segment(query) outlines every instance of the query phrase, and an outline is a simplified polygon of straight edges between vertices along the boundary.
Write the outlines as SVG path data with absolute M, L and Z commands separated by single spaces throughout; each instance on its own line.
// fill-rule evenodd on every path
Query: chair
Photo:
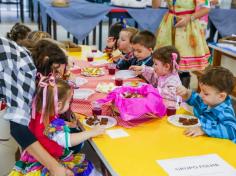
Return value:
M 17 19 L 19 16 L 19 6 L 20 8 L 20 14 L 21 22 L 24 22 L 24 3 L 23 5 L 24 0 L 0 0 L 0 13 L 1 11 L 1 7 L 2 3 L 4 5 L 16 5 L 17 11 Z M 1 21 L 1 13 L 0 15 L 0 23 Z

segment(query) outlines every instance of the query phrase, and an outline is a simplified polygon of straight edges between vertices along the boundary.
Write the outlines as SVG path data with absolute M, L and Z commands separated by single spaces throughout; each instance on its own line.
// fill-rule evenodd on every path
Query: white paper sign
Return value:
M 163 167 L 166 172 L 171 176 L 236 176 L 236 170 L 216 154 L 208 154 L 210 155 L 205 155 L 189 157 L 178 158 L 162 160 L 157 160 L 156 162 Z
M 114 138 L 128 137 L 129 135 L 127 132 L 122 129 L 115 129 L 113 130 L 106 130 L 106 134 L 108 134 L 111 138 L 116 139 Z

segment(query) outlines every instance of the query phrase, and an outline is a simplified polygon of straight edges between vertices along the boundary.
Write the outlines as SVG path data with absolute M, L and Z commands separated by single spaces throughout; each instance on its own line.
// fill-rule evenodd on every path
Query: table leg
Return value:
M 53 20 L 53 37 L 56 41 L 57 39 L 57 24 L 55 20 Z
M 220 66 L 221 65 L 221 61 L 222 53 L 219 51 L 215 49 L 214 51 L 213 58 L 213 66 Z
M 99 50 L 102 50 L 102 20 L 99 24 Z

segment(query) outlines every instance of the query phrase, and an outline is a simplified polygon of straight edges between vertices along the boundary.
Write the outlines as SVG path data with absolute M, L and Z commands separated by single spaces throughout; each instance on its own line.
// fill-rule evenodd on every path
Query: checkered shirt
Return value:
M 14 42 L 0 37 L 0 95 L 6 99 L 7 106 L 7 110 L 4 116 L 4 118 L 15 122 L 24 125 L 28 125 L 31 115 L 31 106 L 32 100 L 35 90 L 35 85 L 36 69 L 31 57 L 28 51 L 24 48 L 19 46 Z
M 236 120 L 234 111 L 232 106 L 231 99 L 228 95 L 225 101 L 219 104 L 214 107 L 209 108 L 206 104 L 204 104 L 200 96 L 196 92 L 192 92 L 191 96 L 187 101 L 188 104 L 194 107 L 194 114 L 200 121 L 202 130 L 209 136 L 220 138 L 229 139 L 236 143 Z

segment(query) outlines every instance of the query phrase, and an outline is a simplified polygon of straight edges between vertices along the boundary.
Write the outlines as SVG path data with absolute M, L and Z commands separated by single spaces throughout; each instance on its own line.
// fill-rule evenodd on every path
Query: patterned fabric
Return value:
M 178 73 L 171 73 L 167 75 L 163 76 L 159 76 L 157 75 L 152 67 L 147 67 L 145 66 L 143 71 L 142 76 L 151 84 L 155 87 L 157 87 L 159 91 L 163 98 L 169 100 L 176 101 L 176 92 L 175 94 L 176 87 L 181 85 L 181 82 Z
M 31 57 L 27 50 L 24 48 L 19 46 L 14 42 L 8 40 L 4 38 L 0 38 L 0 86 L 1 84 L 0 91 L 0 96 L 3 96 L 6 100 L 7 106 L 7 110 L 4 116 L 4 118 L 15 122 L 24 125 L 28 125 L 30 120 L 31 112 L 31 106 L 32 98 L 34 94 L 35 90 L 35 85 L 36 69 Z
M 36 136 L 38 140 L 47 151 L 51 154 L 57 150 L 58 150 L 58 146 L 52 141 L 53 135 L 61 133 L 66 133 L 65 138 L 66 143 L 68 144 L 68 141 L 67 135 L 69 135 L 69 129 L 63 119 L 52 117 L 50 119 L 50 124 L 45 128 L 40 122 L 41 114 L 37 113 L 35 118 L 30 123 L 30 128 L 32 132 L 37 133 Z M 93 164 L 85 159 L 85 155 L 80 153 L 74 154 L 68 149 L 68 145 L 67 146 L 63 153 L 59 156 L 52 155 L 57 159 L 58 159 L 61 164 L 62 165 L 72 170 L 76 176 L 90 176 L 94 175 L 99 176 L 101 173 L 95 173 Z M 9 176 L 23 176 L 21 175 L 30 176 L 41 176 L 39 175 L 47 176 L 49 175 L 49 171 L 28 153 L 24 151 L 19 162 L 18 160 Z M 41 130 L 36 130 L 37 126 L 40 126 Z M 45 138 L 49 139 L 47 142 Z
M 195 91 L 194 93 L 193 91 L 191 96 L 187 101 L 188 104 L 194 107 L 194 115 L 200 120 L 202 129 L 208 136 L 212 136 L 213 137 L 229 139 L 236 143 L 236 120 L 234 111 L 231 102 L 231 98 L 228 96 L 225 101 L 218 105 L 212 108 L 210 108 L 205 104 L 203 102 L 199 95 Z
M 136 58 L 135 57 L 131 59 L 127 60 L 123 59 L 117 63 L 117 67 L 116 65 L 117 69 L 123 70 L 128 69 L 130 69 L 128 68 L 132 65 L 136 65 L 140 66 L 142 65 L 151 66 L 153 65 L 153 61 L 152 56 L 150 56 L 144 59 L 140 60 L 139 60 Z
M 190 14 L 194 13 L 196 6 L 201 6 L 203 2 L 192 0 L 167 0 L 170 11 L 164 16 L 162 21 L 157 32 L 157 40 L 156 47 L 158 48 L 169 45 L 173 45 L 180 51 L 181 58 L 179 66 L 181 71 L 196 70 L 203 70 L 208 64 L 208 59 L 210 55 L 209 49 L 206 42 L 205 37 L 204 31 L 201 26 L 198 19 L 195 20 L 188 23 L 186 27 L 176 28 L 174 27 L 174 23 L 178 17 L 174 19 L 174 16 L 178 16 L 182 13 Z M 173 1 L 176 1 L 174 6 Z

